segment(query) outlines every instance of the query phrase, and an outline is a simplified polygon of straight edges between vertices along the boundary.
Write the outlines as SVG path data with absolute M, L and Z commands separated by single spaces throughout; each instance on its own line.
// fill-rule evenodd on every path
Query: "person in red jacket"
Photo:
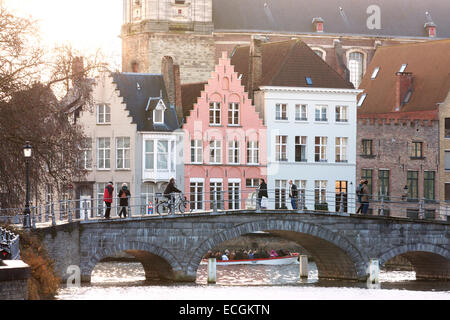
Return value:
M 110 218 L 110 214 L 114 188 L 113 186 L 113 182 L 109 182 L 104 191 L 103 201 L 104 201 L 107 208 L 105 212 L 105 219 L 109 219 Z

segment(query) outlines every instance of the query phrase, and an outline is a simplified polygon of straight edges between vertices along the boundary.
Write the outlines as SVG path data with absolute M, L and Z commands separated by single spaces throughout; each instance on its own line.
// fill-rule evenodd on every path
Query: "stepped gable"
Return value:
M 162 74 L 128 73 L 112 73 L 113 83 L 115 83 L 119 92 L 119 96 L 122 97 L 127 109 L 132 117 L 132 122 L 137 124 L 137 131 L 153 131 L 170 132 L 179 128 L 175 107 L 170 105 Z M 161 96 L 166 108 L 164 119 L 164 124 L 153 124 L 153 110 Z M 147 105 L 149 107 L 147 111 Z
M 396 113 L 413 113 L 417 118 L 423 116 L 429 118 L 431 114 L 437 116 L 438 104 L 444 102 L 450 90 L 450 40 L 440 40 L 421 43 L 379 47 L 374 56 L 359 87 L 365 91 L 359 95 L 368 94 L 358 111 L 358 116 L 362 117 L 368 114 L 386 114 L 386 117 L 397 118 Z M 376 77 L 372 79 L 373 70 L 380 68 Z M 406 64 L 406 68 L 399 74 L 402 64 Z M 408 91 L 412 91 L 408 101 L 407 97 Z
M 200 82 L 196 83 L 192 83 L 181 85 L 182 104 L 183 108 L 183 118 L 185 119 L 189 116 L 190 112 L 193 108 L 194 104 L 197 103 L 197 100 L 200 96 L 207 82 Z
M 324 29 L 322 34 L 385 36 L 414 37 L 428 37 L 424 25 L 433 22 L 437 27 L 437 37 L 450 38 L 450 8 L 448 0 L 376 0 L 328 0 L 324 1 L 292 0 L 213 0 L 213 19 L 215 32 L 248 32 L 271 33 L 315 34 L 312 22 L 314 18 L 322 18 L 324 22 Z M 381 24 L 380 29 L 368 28 L 367 21 L 373 14 L 372 4 L 379 7 Z
M 260 86 L 306 87 L 321 88 L 354 89 L 353 84 L 346 80 L 324 61 L 301 40 L 291 40 L 287 41 L 274 42 L 262 44 L 262 77 Z M 235 71 L 242 75 L 242 81 L 247 90 L 249 62 L 249 56 L 250 46 L 237 47 L 232 57 L 231 62 L 235 67 Z M 312 85 L 308 85 L 306 78 L 308 77 L 312 79 Z

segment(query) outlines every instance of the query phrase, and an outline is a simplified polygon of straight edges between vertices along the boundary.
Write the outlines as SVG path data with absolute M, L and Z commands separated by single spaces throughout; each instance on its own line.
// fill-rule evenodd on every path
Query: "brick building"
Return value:
M 358 139 L 357 176 L 368 180 L 370 189 L 375 200 L 383 196 L 389 200 L 405 200 L 409 202 L 418 202 L 423 198 L 428 204 L 438 200 L 450 200 L 450 136 L 447 132 L 450 128 L 450 79 L 448 71 L 450 67 L 450 40 L 443 40 L 421 43 L 382 47 L 378 49 L 360 86 L 365 91 L 359 96 L 358 107 Z
M 421 42 L 433 39 L 450 37 L 450 7 L 447 0 L 415 0 L 403 1 L 379 0 L 375 2 L 371 0 L 330 0 L 324 1 L 290 0 L 124 0 L 124 19 L 121 35 L 123 47 L 122 52 L 122 67 L 124 72 L 159 72 L 161 59 L 165 55 L 173 56 L 175 64 L 180 65 L 182 83 L 202 82 L 206 81 L 224 50 L 231 54 L 236 46 L 249 45 L 252 35 L 262 35 L 270 42 L 288 40 L 298 38 L 306 43 L 332 67 L 346 77 L 357 87 L 371 60 L 377 47 L 402 43 Z

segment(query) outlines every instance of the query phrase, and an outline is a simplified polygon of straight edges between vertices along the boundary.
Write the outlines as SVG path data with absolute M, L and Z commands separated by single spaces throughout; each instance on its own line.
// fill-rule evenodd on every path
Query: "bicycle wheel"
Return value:
M 164 212 L 165 204 L 166 203 L 162 202 L 160 203 L 156 206 L 156 210 L 157 214 L 161 214 L 160 215 Z
M 181 201 L 178 206 L 178 209 L 181 214 L 185 214 L 184 213 L 186 209 L 186 202 L 182 201 Z

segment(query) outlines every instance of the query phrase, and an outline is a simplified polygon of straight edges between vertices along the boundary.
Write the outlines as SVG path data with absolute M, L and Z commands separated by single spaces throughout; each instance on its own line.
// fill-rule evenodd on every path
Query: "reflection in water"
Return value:
M 208 300 L 215 299 L 226 300 L 231 297 L 236 300 L 249 299 L 282 299 L 286 300 L 307 299 L 418 299 L 450 299 L 450 282 L 437 282 L 415 281 L 415 272 L 403 271 L 380 271 L 381 289 L 375 290 L 367 289 L 366 284 L 358 282 L 330 281 L 319 280 L 317 269 L 314 263 L 309 263 L 309 278 L 305 280 L 299 280 L 299 265 L 272 266 L 252 265 L 217 266 L 217 283 L 213 285 L 207 285 L 207 265 L 200 265 L 197 274 L 196 283 L 186 284 L 170 284 L 150 285 L 145 280 L 145 274 L 141 263 L 127 263 L 104 262 L 98 264 L 92 273 L 91 284 L 85 284 L 78 288 L 60 288 L 58 299 L 72 300 L 79 299 L 109 299 L 113 300 L 134 299 L 145 299 L 190 300 L 195 299 Z

